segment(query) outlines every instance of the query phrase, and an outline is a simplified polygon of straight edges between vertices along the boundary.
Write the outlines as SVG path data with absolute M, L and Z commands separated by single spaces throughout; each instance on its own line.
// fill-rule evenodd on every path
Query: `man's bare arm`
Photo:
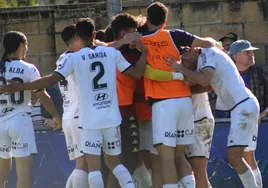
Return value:
M 62 124 L 61 118 L 58 113 L 55 107 L 54 103 L 51 98 L 45 90 L 41 90 L 41 91 L 36 92 L 37 97 L 39 98 L 41 102 L 44 107 L 53 117 L 56 122 L 56 127 L 54 127 L 54 130 L 61 128 Z
M 43 77 L 35 81 L 28 83 L 18 83 L 14 81 L 9 80 L 8 82 L 10 83 L 9 85 L 1 86 L 0 89 L 1 92 L 9 93 L 13 93 L 18 91 L 27 90 L 36 90 L 46 88 L 56 84 L 59 81 L 64 79 L 61 75 L 55 72 L 50 75 Z

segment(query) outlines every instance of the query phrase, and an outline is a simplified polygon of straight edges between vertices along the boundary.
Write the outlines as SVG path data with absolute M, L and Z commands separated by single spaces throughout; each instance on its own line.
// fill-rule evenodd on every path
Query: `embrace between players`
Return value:
M 19 143 L 27 143 L 28 147 L 21 151 L 15 147 L 10 147 L 9 151 L 0 151 L 0 187 L 5 184 L 11 157 L 27 161 L 32 153 L 36 153 L 36 145 L 32 128 L 28 132 L 22 131 L 21 118 L 27 115 L 29 101 L 22 101 L 24 96 L 29 95 L 28 91 L 34 89 L 36 93 L 43 92 L 45 88 L 58 83 L 64 98 L 64 112 L 62 121 L 54 111 L 53 103 L 50 112 L 55 117 L 56 127 L 63 127 L 70 159 L 76 161 L 76 167 L 68 179 L 66 188 L 100 188 L 104 187 L 101 165 L 101 155 L 104 151 L 104 160 L 109 170 L 107 187 L 111 188 L 120 186 L 124 188 L 134 188 L 135 184 L 143 188 L 155 187 L 172 188 L 182 187 L 187 188 L 211 188 L 207 175 L 206 169 L 210 151 L 214 126 L 214 120 L 210 107 L 206 91 L 213 89 L 218 96 L 217 109 L 231 111 L 231 126 L 228 138 L 228 160 L 237 172 L 245 188 L 262 188 L 261 177 L 255 158 L 257 139 L 259 104 L 254 96 L 246 87 L 232 59 L 223 51 L 215 40 L 211 38 L 203 38 L 193 35 L 182 30 L 168 30 L 164 29 L 167 20 L 168 10 L 162 3 L 157 2 L 151 4 L 147 9 L 147 18 L 146 25 L 141 25 L 134 16 L 124 13 L 114 16 L 111 25 L 115 41 L 107 45 L 94 40 L 95 36 L 94 22 L 89 18 L 79 19 L 76 24 L 65 27 L 62 32 L 62 38 L 68 47 L 66 52 L 61 55 L 57 62 L 57 69 L 50 75 L 41 78 L 37 69 L 32 65 L 23 61 L 27 51 L 27 39 L 23 33 L 14 31 L 6 34 L 4 40 L 5 57 L 1 60 L 1 102 L 6 97 L 10 97 L 12 101 L 1 105 L 0 128 L 0 146 L 9 145 L 14 142 Z M 30 187 L 30 175 L 25 177 L 25 173 L 18 173 L 18 188 Z M 141 169 L 144 165 L 152 170 L 152 183 L 142 179 Z M 151 152 L 145 152 L 139 155 L 138 150 L 146 150 Z M 138 29 L 144 33 L 134 33 Z M 10 133 L 9 129 L 14 129 L 14 133 Z M 17 171 L 22 171 L 18 165 Z M 20 181 L 22 177 L 27 180 Z M 7 85 L 7 80 L 11 80 Z

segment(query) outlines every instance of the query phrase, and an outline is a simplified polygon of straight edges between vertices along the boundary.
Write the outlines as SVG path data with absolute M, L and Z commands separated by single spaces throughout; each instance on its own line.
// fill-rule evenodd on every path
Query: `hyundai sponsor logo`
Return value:
M 96 95 L 95 95 L 94 99 L 97 101 L 103 101 L 107 99 L 108 98 L 108 94 L 104 93 L 100 93 Z

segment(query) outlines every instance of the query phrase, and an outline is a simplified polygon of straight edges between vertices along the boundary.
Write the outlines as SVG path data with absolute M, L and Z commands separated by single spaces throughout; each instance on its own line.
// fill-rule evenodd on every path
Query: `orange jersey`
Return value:
M 165 59 L 169 54 L 173 56 L 176 60 L 180 60 L 180 53 L 175 45 L 173 40 L 170 34 L 169 30 L 160 29 L 153 33 L 145 35 L 141 39 L 146 46 L 148 50 L 147 61 L 153 68 L 173 72 L 176 70 L 170 69 L 165 60 Z M 173 98 L 186 97 L 191 96 L 191 94 L 189 86 L 186 82 L 182 81 L 175 80 L 169 81 L 155 81 L 144 78 L 145 86 L 145 90 L 146 96 L 155 99 L 160 99 Z
M 138 97 L 142 99 L 139 101 L 135 101 L 134 106 L 135 104 L 135 110 L 136 116 L 138 120 L 138 121 L 151 120 L 152 118 L 152 108 L 153 107 L 149 106 L 148 101 L 145 100 L 144 82 L 144 80 L 142 79 L 138 81 L 137 80 L 137 85 L 135 90 L 135 94 L 137 98 Z
M 117 89 L 118 100 L 119 106 L 124 106 L 128 105 L 133 104 L 133 98 L 134 92 L 136 85 L 136 81 L 128 76 L 125 75 L 117 70 L 116 75 L 117 81 L 116 85 Z M 129 48 L 128 45 L 121 47 L 120 50 L 122 54 L 125 58 L 131 65 L 135 65 L 139 58 L 141 53 L 139 51 L 132 49 Z

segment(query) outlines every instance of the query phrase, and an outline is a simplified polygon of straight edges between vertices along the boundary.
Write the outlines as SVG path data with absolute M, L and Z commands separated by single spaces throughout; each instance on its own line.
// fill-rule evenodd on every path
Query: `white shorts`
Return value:
M 152 153 L 157 155 L 158 154 L 156 149 L 153 145 L 152 130 L 152 121 L 146 120 L 148 121 L 140 121 L 139 124 L 140 142 L 140 146 L 139 144 L 140 150 L 141 151 L 150 151 Z
M 186 154 L 188 158 L 195 157 L 204 157 L 208 159 L 209 159 L 210 151 L 212 142 L 214 127 L 214 119 L 210 119 L 206 118 L 195 123 L 195 143 L 187 146 L 186 149 Z
M 81 144 L 81 129 L 78 128 L 79 124 L 79 120 L 78 118 L 76 119 L 63 119 L 63 123 L 62 121 L 63 126 L 63 130 L 65 137 L 67 148 L 70 160 L 73 160 L 84 155 L 81 151 L 82 151 Z
M 121 138 L 120 127 L 118 126 L 116 127 L 108 128 L 96 130 L 92 130 L 84 129 L 81 130 L 82 134 L 82 149 L 83 153 L 94 155 L 101 155 L 101 153 L 102 147 L 104 152 L 108 155 L 112 155 L 113 156 L 121 154 Z
M 259 109 L 260 111 L 258 100 L 254 97 L 253 97 L 240 104 L 234 108 L 231 112 L 231 124 L 230 131 L 228 137 L 228 142 L 227 146 L 230 147 L 238 146 L 243 147 L 249 147 L 246 149 L 253 151 L 255 150 L 257 145 L 258 127 L 258 123 Z
M 37 150 L 34 131 L 31 116 L 25 113 L 19 113 L 14 116 L 4 121 L 0 122 L 0 158 L 7 159 L 14 157 L 24 157 L 29 156 L 33 154 L 37 154 Z
M 152 114 L 153 136 L 153 145 L 163 144 L 167 146 L 174 147 L 177 145 L 184 145 L 193 144 L 195 140 L 194 127 L 194 120 L 192 102 L 190 97 L 181 98 L 169 99 L 164 100 L 154 103 L 152 107 Z

